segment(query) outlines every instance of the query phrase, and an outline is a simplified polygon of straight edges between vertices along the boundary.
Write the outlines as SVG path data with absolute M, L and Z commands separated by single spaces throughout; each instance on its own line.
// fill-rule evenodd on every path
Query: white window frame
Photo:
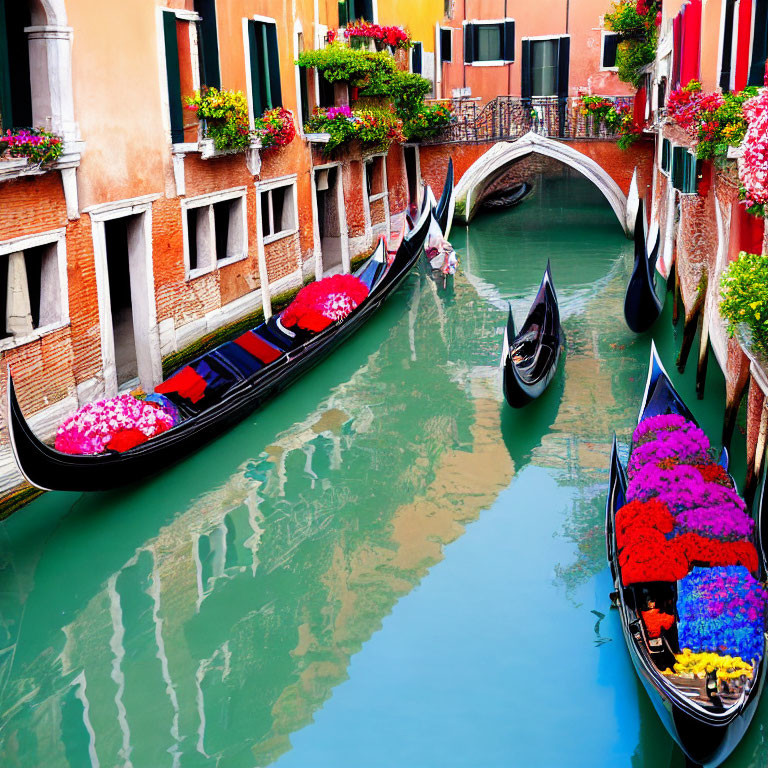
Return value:
M 480 26 L 503 26 L 501 31 L 502 37 L 501 45 L 503 50 L 504 44 L 504 24 L 508 22 L 515 22 L 515 27 L 517 30 L 516 20 L 511 17 L 491 20 L 485 19 L 462 20 L 462 39 L 464 39 L 464 29 L 467 25 Z M 464 66 L 475 66 L 479 67 L 498 66 L 505 66 L 514 63 L 514 59 L 497 59 L 497 60 L 462 62 Z M 452 46 L 452 57 L 453 55 L 453 44 Z
M 252 132 L 255 128 L 255 119 L 253 102 L 251 68 L 251 58 L 249 37 L 248 30 L 248 21 L 254 21 L 264 23 L 269 23 L 275 25 L 278 33 L 278 51 L 280 43 L 279 35 L 280 29 L 275 18 L 254 14 L 250 16 L 242 18 L 243 39 L 244 51 L 244 63 L 246 78 L 246 96 L 248 105 L 249 119 L 249 127 Z M 296 37 L 294 32 L 294 46 L 296 46 Z
M 189 198 L 181 199 L 181 205 L 183 240 L 183 252 L 185 272 L 185 280 L 189 281 L 210 273 L 220 268 L 247 258 L 248 254 L 247 198 L 246 186 L 236 188 Z M 215 249 L 216 240 L 213 208 L 213 204 L 241 199 L 242 252 L 217 261 Z M 191 270 L 190 245 L 187 214 L 189 210 L 208 207 L 208 212 L 210 232 L 210 249 L 207 255 L 207 263 L 200 267 Z
M 48 334 L 66 327 L 70 325 L 68 294 L 67 264 L 66 249 L 66 228 L 60 228 L 35 235 L 27 235 L 0 242 L 0 268 L 7 268 L 7 257 L 16 252 L 43 246 L 56 246 L 56 254 L 59 309 L 58 313 L 59 319 L 34 329 L 31 333 L 24 336 L 11 336 L 0 340 L 0 352 L 16 348 L 39 339 Z M 5 322 L 5 318 L 0 318 L 0 322 Z M 41 302 L 42 300 L 42 284 L 41 286 Z
M 371 209 L 371 205 L 376 202 L 382 200 L 384 205 L 385 217 L 384 222 L 374 226 L 382 227 L 383 227 L 385 235 L 389 233 L 391 229 L 389 205 L 389 191 L 388 187 L 386 153 L 379 153 L 365 157 L 363 164 L 363 183 L 364 215 L 367 229 L 372 231 L 373 227 Z M 376 159 L 381 159 L 381 171 L 382 191 L 368 196 L 367 191 L 367 180 L 370 166 L 372 166 Z
M 263 244 L 266 245 L 296 234 L 299 227 L 298 212 L 297 173 L 257 182 L 256 187 L 257 198 L 256 203 L 259 214 L 259 235 Z M 262 202 L 262 194 L 286 187 L 292 187 L 293 225 L 285 229 L 265 235 L 264 223 L 261 218 Z M 273 215 L 271 195 L 269 201 L 270 219 Z
M 605 40 L 608 35 L 618 36 L 618 33 L 615 33 L 608 30 L 603 29 L 601 32 L 600 59 L 600 71 L 605 71 L 618 72 L 618 66 L 608 67 L 604 67 L 603 64 L 604 52 Z

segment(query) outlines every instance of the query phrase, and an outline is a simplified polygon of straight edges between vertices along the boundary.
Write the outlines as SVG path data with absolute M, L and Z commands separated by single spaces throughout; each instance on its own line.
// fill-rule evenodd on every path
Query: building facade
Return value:
M 306 0 L 141 0 L 123 5 L 82 0 L 0 0 L 0 123 L 4 131 L 32 126 L 49 130 L 63 139 L 63 153 L 52 166 L 4 155 L 0 163 L 0 293 L 4 303 L 0 351 L 4 368 L 12 371 L 24 412 L 41 435 L 50 438 L 58 423 L 84 403 L 140 386 L 149 392 L 188 348 L 225 331 L 232 323 L 269 314 L 281 295 L 331 270 L 349 270 L 352 260 L 370 250 L 379 234 L 389 233 L 391 217 L 406 208 L 407 194 L 405 152 L 397 144 L 388 152 L 364 153 L 357 149 L 329 156 L 303 132 L 302 124 L 322 98 L 319 78 L 294 64 L 302 50 L 325 46 L 329 29 L 339 29 L 340 12 L 393 23 L 400 11 L 396 2 L 344 10 L 344 3 L 320 4 Z M 292 111 L 298 134 L 285 146 L 261 149 L 257 140 L 240 152 L 217 151 L 186 102 L 203 85 L 245 93 L 251 122 L 268 108 L 282 106 Z M 0 433 L 0 490 L 8 491 L 20 482 L 3 424 Z M 422 61 L 434 52 L 434 36 L 424 35 Z M 417 14 L 413 28 L 435 29 Z

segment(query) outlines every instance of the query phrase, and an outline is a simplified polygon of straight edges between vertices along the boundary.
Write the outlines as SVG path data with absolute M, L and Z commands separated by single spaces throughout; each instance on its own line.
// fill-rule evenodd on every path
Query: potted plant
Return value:
M 247 150 L 251 143 L 251 136 L 246 96 L 240 91 L 221 90 L 211 87 L 196 92 L 194 96 L 187 99 L 186 107 L 196 113 L 197 118 L 203 122 L 203 138 L 212 140 L 216 150 L 223 151 L 231 150 L 240 151 Z

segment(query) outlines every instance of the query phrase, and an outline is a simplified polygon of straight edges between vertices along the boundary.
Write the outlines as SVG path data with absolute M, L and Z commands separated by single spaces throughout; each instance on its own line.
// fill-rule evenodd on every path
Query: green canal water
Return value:
M 0 525 L 0 767 L 215 766 L 222 768 L 495 768 L 499 766 L 684 766 L 637 680 L 608 598 L 611 587 L 604 551 L 603 514 L 610 440 L 614 429 L 626 445 L 644 383 L 651 336 L 635 337 L 623 325 L 622 302 L 632 249 L 600 193 L 580 177 L 566 174 L 540 182 L 535 195 L 520 208 L 481 217 L 453 235 L 463 269 L 447 293 L 415 271 L 375 318 L 326 362 L 226 436 L 164 474 L 110 494 L 47 494 Z M 564 369 L 543 398 L 519 413 L 501 403 L 498 365 L 507 301 L 521 321 L 550 257 L 569 341 Z M 693 366 L 675 381 L 712 438 L 718 438 L 723 414 L 723 379 L 711 360 L 705 401 L 694 400 Z M 768 760 L 766 699 L 729 766 L 764 766 Z M 654 335 L 670 371 L 679 341 L 667 307 Z M 743 478 L 743 457 L 736 450 L 734 472 Z

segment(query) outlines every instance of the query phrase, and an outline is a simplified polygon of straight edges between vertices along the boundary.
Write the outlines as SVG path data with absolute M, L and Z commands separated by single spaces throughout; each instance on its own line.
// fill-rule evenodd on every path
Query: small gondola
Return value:
M 704 766 L 714 768 L 722 763 L 739 743 L 755 713 L 764 682 L 766 669 L 765 655 L 768 650 L 768 642 L 763 641 L 763 654 L 752 678 L 742 690 L 726 694 L 710 687 L 710 680 L 661 673 L 673 653 L 679 652 L 676 629 L 657 640 L 650 639 L 640 614 L 643 609 L 643 585 L 634 584 L 627 586 L 623 584 L 615 532 L 615 521 L 618 510 L 626 503 L 627 476 L 620 459 L 615 435 L 611 453 L 609 486 L 606 504 L 606 542 L 608 559 L 615 590 L 611 597 L 619 611 L 623 635 L 636 671 L 665 727 L 684 753 L 689 766 Z M 652 344 L 648 376 L 638 421 L 662 414 L 678 414 L 695 423 L 695 419 L 672 384 Z M 760 529 L 759 523 L 752 537 L 757 549 L 760 572 L 759 581 L 766 581 L 766 564 L 765 553 L 759 541 Z M 667 590 L 670 605 L 676 600 L 677 582 L 653 582 L 648 586 Z M 720 462 L 727 472 L 728 454 L 723 451 Z M 762 498 L 758 508 L 762 511 L 765 495 L 765 483 Z
M 662 310 L 663 304 L 657 293 L 656 274 L 655 268 L 660 244 L 660 238 L 658 233 L 650 256 L 647 250 L 645 228 L 645 218 L 643 201 L 639 200 L 635 223 L 634 234 L 634 261 L 633 270 L 625 293 L 624 313 L 627 324 L 633 332 L 642 333 L 648 330 L 657 320 Z
M 565 337 L 560 321 L 559 308 L 548 261 L 544 275 L 530 311 L 519 333 L 515 333 L 514 322 L 510 306 L 504 337 L 502 360 L 504 396 L 511 407 L 520 408 L 541 395 L 550 383 L 556 373 L 565 342 Z
M 526 182 L 521 182 L 509 188 L 493 194 L 486 198 L 482 202 L 482 207 L 492 209 L 499 209 L 512 207 L 518 204 L 527 198 L 533 191 L 533 186 Z
M 254 373 L 245 371 L 236 356 L 241 353 L 228 342 L 203 356 L 206 362 L 230 379 L 225 390 L 204 407 L 182 414 L 185 418 L 176 426 L 124 452 L 111 451 L 94 455 L 72 455 L 58 451 L 37 439 L 21 411 L 10 370 L 8 378 L 8 419 L 11 444 L 19 469 L 29 482 L 44 490 L 98 491 L 112 489 L 159 472 L 228 430 L 248 414 L 286 387 L 321 360 L 335 347 L 372 317 L 387 297 L 397 288 L 420 257 L 431 221 L 431 208 L 425 203 L 412 230 L 405 235 L 393 259 L 388 261 L 383 240 L 372 255 L 355 274 L 370 287 L 369 294 L 348 316 L 316 334 L 294 335 L 281 326 L 278 315 L 247 333 L 259 337 L 249 341 L 263 349 L 267 346 L 277 356 L 265 361 Z
M 441 196 L 435 207 L 435 217 L 438 223 L 443 236 L 446 240 L 449 238 L 454 212 L 455 204 L 454 171 L 452 159 L 449 159 L 447 172 Z

